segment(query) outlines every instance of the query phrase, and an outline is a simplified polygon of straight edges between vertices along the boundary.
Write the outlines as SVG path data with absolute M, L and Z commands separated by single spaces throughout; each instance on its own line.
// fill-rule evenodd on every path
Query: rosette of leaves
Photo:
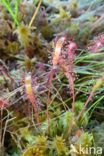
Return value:
M 20 24 L 14 32 L 15 33 L 18 35 L 18 39 L 22 47 L 27 47 L 31 44 L 29 43 L 32 43 L 31 36 L 32 38 L 31 30 L 27 25 L 21 24 L 21 26 Z
M 54 155 L 60 156 L 64 156 L 63 155 L 65 156 L 68 155 L 69 150 L 65 142 L 65 138 L 64 140 L 63 136 L 57 136 L 54 138 L 53 145 L 54 150 L 55 148 Z
M 48 147 L 48 144 L 47 137 L 43 135 L 39 135 L 34 138 L 34 143 L 35 141 L 34 145 L 29 145 L 25 150 L 22 155 L 23 156 L 35 156 L 33 155 L 38 156 L 46 156 L 46 151 Z
M 88 156 L 90 155 L 86 153 L 89 152 L 86 150 L 90 149 L 88 148 L 92 146 L 93 140 L 93 135 L 87 132 L 83 132 L 76 142 L 74 143 L 76 144 L 71 144 L 70 147 L 70 152 L 71 156 L 81 156 L 79 155 L 84 156 Z M 81 150 L 82 148 L 83 150 L 84 151 Z

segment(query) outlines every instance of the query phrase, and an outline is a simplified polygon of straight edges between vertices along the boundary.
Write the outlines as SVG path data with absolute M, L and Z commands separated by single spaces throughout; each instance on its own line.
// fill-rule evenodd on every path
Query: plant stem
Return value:
M 36 9 L 33 15 L 29 24 L 29 28 L 32 26 L 33 22 L 35 19 L 37 15 L 42 2 L 42 0 L 40 0 Z

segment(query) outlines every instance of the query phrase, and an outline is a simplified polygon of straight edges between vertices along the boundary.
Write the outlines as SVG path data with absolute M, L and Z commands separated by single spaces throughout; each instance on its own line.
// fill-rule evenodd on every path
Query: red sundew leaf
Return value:
M 53 55 L 52 63 L 53 65 L 52 69 L 49 74 L 48 77 L 47 84 L 50 84 L 51 85 L 53 78 L 55 74 L 56 68 L 59 62 L 61 53 L 61 50 L 65 40 L 65 37 L 61 37 L 57 40 L 56 44 L 55 51 Z
M 31 103 L 33 105 L 35 116 L 35 120 L 36 118 L 37 123 L 39 123 L 39 117 L 38 113 L 37 102 L 35 98 L 35 97 L 32 86 L 32 80 L 31 73 L 28 73 L 25 77 L 25 88 L 28 99 Z
M 69 65 L 72 66 L 73 66 L 74 57 L 75 51 L 77 48 L 77 46 L 75 42 L 70 42 L 68 46 L 68 51 Z
M 56 44 L 55 51 L 53 55 L 53 59 L 52 62 L 54 67 L 57 66 L 58 62 L 59 62 L 59 58 L 61 53 L 61 49 L 65 40 L 65 37 L 60 37 L 62 38 L 59 38 Z
M 69 65 L 69 72 L 70 74 L 68 76 L 69 83 L 70 85 L 70 89 L 73 101 L 73 111 L 74 109 L 75 97 L 74 84 L 74 75 L 73 77 L 74 70 L 73 72 L 74 61 L 75 49 L 76 51 L 77 47 L 76 43 L 71 41 L 68 46 L 68 51 Z
M 75 109 L 75 96 L 74 83 L 74 78 L 72 74 L 69 69 L 69 66 L 67 65 L 65 60 L 64 59 L 60 59 L 60 66 L 65 75 L 68 80 L 70 92 L 70 96 L 71 94 L 73 101 L 72 106 L 73 112 Z
M 0 98 L 0 108 L 5 108 L 9 106 L 9 103 L 7 102 L 8 101 L 2 98 Z

